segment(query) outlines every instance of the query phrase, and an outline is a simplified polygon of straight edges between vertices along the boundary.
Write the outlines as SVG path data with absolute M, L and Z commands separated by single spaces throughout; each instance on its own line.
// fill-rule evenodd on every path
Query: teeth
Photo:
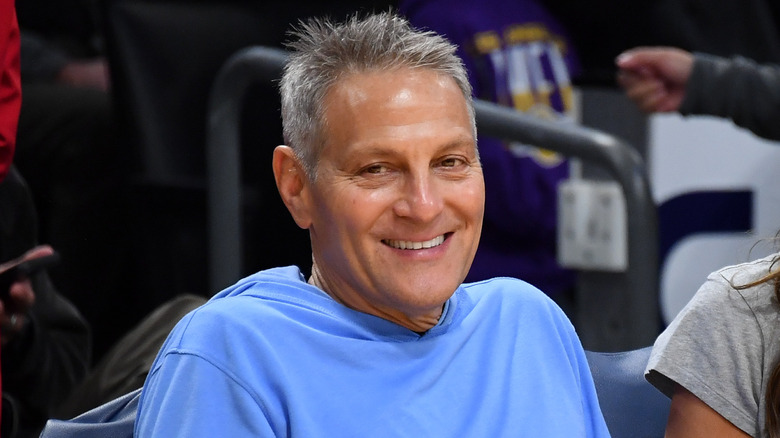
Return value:
M 407 241 L 397 240 L 385 240 L 385 243 L 392 247 L 399 249 L 408 249 L 413 250 L 426 249 L 434 247 L 442 244 L 444 240 L 444 235 L 440 235 L 428 241 L 422 242 Z

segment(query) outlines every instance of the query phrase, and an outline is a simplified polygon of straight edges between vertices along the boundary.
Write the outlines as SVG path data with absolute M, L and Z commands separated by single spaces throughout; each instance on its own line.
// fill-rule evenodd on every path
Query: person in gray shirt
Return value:
M 711 274 L 694 297 L 657 339 L 647 369 L 646 378 L 672 400 L 666 437 L 706 437 L 737 436 L 780 437 L 780 341 L 780 305 L 780 253 L 742 265 L 726 267 Z M 710 115 L 726 118 L 762 137 L 780 141 L 780 66 L 758 63 L 743 57 L 724 58 L 670 47 L 637 47 L 621 54 L 615 59 L 619 70 L 617 81 L 629 97 L 644 113 L 677 112 L 683 115 Z
M 780 427 L 778 423 L 780 379 L 780 306 L 777 301 L 780 290 L 780 252 L 758 260 L 723 268 L 711 274 L 695 295 L 655 342 L 646 371 L 647 380 L 672 399 L 666 437 L 745 437 L 780 437 Z

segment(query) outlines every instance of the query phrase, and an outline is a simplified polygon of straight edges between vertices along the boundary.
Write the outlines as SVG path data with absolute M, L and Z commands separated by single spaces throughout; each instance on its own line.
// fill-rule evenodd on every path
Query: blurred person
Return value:
M 2 414 L 0 418 L 0 434 L 4 438 L 29 437 L 37 436 L 53 408 L 64 399 L 86 372 L 90 359 L 89 328 L 74 306 L 58 294 L 44 271 L 30 276 L 12 277 L 2 283 L 0 306 L 0 371 L 2 379 Z M 28 188 L 12 164 L 21 99 L 21 87 L 19 68 L 19 33 L 12 1 L 0 2 L 0 247 L 0 276 L 11 268 L 13 259 L 28 260 L 52 254 L 51 246 L 37 246 L 35 212 Z
M 536 288 L 518 279 L 503 278 L 462 285 L 479 243 L 486 192 L 477 147 L 470 83 L 453 45 L 434 33 L 412 30 L 407 21 L 388 12 L 338 23 L 314 19 L 300 26 L 280 84 L 285 145 L 275 148 L 272 164 L 279 193 L 297 225 L 309 231 L 312 251 L 312 275 L 307 280 L 296 266 L 268 269 L 241 280 L 180 320 L 162 347 L 143 386 L 134 435 L 141 437 L 196 436 L 479 436 L 608 437 L 585 354 L 571 324 L 557 305 Z
M 464 61 L 475 97 L 505 105 L 538 117 L 573 124 L 574 106 L 572 80 L 580 71 L 579 60 L 564 28 L 542 3 L 532 0 L 400 0 L 399 10 L 413 25 L 440 33 L 459 47 L 457 53 Z M 557 262 L 557 192 L 559 183 L 569 177 L 569 161 L 559 154 L 530 145 L 511 143 L 496 138 L 480 137 L 478 145 L 486 184 L 486 212 L 480 244 L 466 281 L 475 281 L 500 276 L 522 278 L 551 296 L 572 318 L 575 305 L 575 273 L 562 267 Z
M 780 126 L 777 122 L 780 117 L 780 66 L 773 64 L 759 64 L 749 59 L 738 56 L 726 58 L 700 53 L 692 53 L 675 47 L 638 47 L 622 53 L 615 60 L 619 70 L 617 79 L 627 95 L 642 110 L 648 113 L 661 112 L 678 112 L 683 115 L 712 115 L 730 119 L 737 125 L 747 129 L 764 138 L 776 140 L 780 139 Z
M 40 238 L 55 247 L 62 256 L 62 263 L 51 270 L 52 278 L 64 295 L 78 307 L 94 329 L 94 353 L 97 360 L 141 317 L 143 305 L 132 299 L 131 292 L 134 288 L 129 236 L 131 227 L 128 187 L 130 151 L 122 149 L 118 141 L 112 101 L 110 73 L 98 43 L 99 31 L 94 15 L 95 3 L 75 0 L 59 2 L 37 0 L 26 3 L 19 16 L 21 32 L 21 76 L 25 94 L 20 115 L 15 163 L 31 188 L 38 213 Z
M 2 381 L 2 416 L 0 420 L 0 433 L 3 438 L 37 437 L 46 421 L 86 374 L 90 363 L 90 334 L 88 325 L 76 308 L 57 291 L 44 271 L 27 277 L 18 277 L 7 290 L 8 294 L 0 304 L 0 357 Z M 34 246 L 34 225 L 32 205 L 28 189 L 12 168 L 12 173 L 0 185 L 0 260 L 12 260 L 18 257 L 27 260 L 51 254 L 51 246 Z M 11 266 L 7 263 L 0 264 L 0 274 Z

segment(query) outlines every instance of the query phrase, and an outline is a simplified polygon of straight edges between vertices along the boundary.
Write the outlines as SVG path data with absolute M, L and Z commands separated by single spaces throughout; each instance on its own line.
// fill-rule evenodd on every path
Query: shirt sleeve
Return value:
M 681 115 L 698 114 L 711 115 L 730 119 L 737 125 L 750 130 L 757 135 L 772 140 L 780 140 L 780 124 L 776 123 L 780 115 L 780 65 L 770 64 L 760 64 L 743 57 L 723 58 L 696 52 L 692 72 L 688 82 L 685 96 L 680 108 Z
M 153 371 L 145 383 L 139 405 L 138 415 L 135 424 L 134 436 L 146 438 L 180 436 L 195 437 L 207 437 L 224 436 L 233 438 L 250 437 L 277 437 L 257 399 L 235 376 L 228 375 L 216 364 L 200 356 L 183 352 L 169 352 L 162 360 L 160 366 Z
M 757 433 L 758 401 L 761 396 L 762 350 L 761 341 L 762 335 L 760 326 L 753 312 L 741 293 L 733 288 L 721 274 L 716 273 L 711 275 L 686 306 L 658 338 L 653 348 L 646 372 L 647 380 L 668 396 L 672 396 L 676 384 L 681 385 L 737 427 L 751 434 Z

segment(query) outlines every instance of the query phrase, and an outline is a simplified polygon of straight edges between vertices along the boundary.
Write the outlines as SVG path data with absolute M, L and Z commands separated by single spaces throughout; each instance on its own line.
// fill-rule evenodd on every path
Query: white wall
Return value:
M 772 252 L 777 248 L 774 243 L 764 242 L 758 246 L 753 245 L 762 239 L 773 237 L 780 228 L 780 143 L 764 140 L 726 120 L 710 117 L 684 117 L 677 115 L 655 115 L 650 118 L 648 157 L 649 172 L 655 199 L 660 208 L 674 198 L 699 192 L 724 191 L 752 192 L 751 230 L 721 231 L 691 234 L 675 242 L 665 260 L 660 261 L 660 302 L 663 318 L 667 324 L 693 295 L 709 273 L 720 267 L 760 257 Z M 715 223 L 719 220 L 704 209 L 672 218 L 659 225 L 662 231 L 675 226 L 674 221 L 691 221 L 697 215 L 703 223 Z M 730 214 L 726 205 L 725 212 L 718 214 Z

